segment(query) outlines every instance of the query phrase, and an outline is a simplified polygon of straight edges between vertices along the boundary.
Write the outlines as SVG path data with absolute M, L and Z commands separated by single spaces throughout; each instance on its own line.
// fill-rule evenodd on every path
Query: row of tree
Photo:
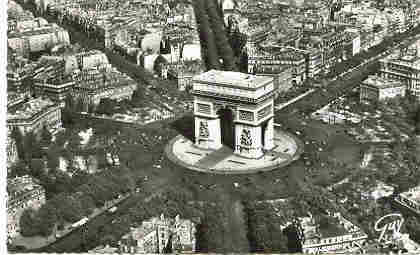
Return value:
M 226 71 L 233 71 L 237 69 L 235 62 L 235 56 L 228 39 L 223 18 L 222 17 L 220 8 L 217 3 L 217 0 L 209 0 L 205 1 L 207 14 L 209 18 L 211 27 L 215 37 L 215 41 L 217 48 L 219 56 L 223 59 L 223 69 Z
M 248 238 L 251 248 L 251 252 L 264 253 L 286 253 L 290 251 L 288 247 L 289 243 L 287 236 L 283 232 L 280 226 L 285 224 L 285 221 L 276 215 L 274 209 L 271 204 L 265 202 L 247 201 L 245 204 L 245 209 L 247 221 Z
M 416 135 L 418 135 L 419 137 L 420 133 L 420 105 L 419 105 L 416 113 L 415 114 L 414 120 L 415 122 L 415 131 Z
M 208 70 L 215 69 L 220 70 L 221 66 L 219 60 L 220 59 L 215 41 L 215 36 L 213 31 L 211 28 L 209 18 L 206 11 L 204 1 L 198 0 L 193 2 L 194 9 L 198 27 L 200 40 L 201 41 L 202 53 Z
M 213 0 L 207 1 L 200 0 L 193 3 L 194 7 L 195 15 L 197 19 L 200 41 L 201 41 L 204 59 L 208 70 L 214 69 L 230 71 L 237 70 L 234 51 L 232 50 L 231 43 L 234 43 L 228 38 L 223 19 L 221 15 L 219 7 L 216 1 Z M 220 61 L 222 59 L 222 64 Z
M 44 152 L 43 148 L 47 147 L 51 143 L 52 137 L 51 133 L 45 125 L 43 127 L 39 135 L 31 131 L 27 132 L 23 135 L 21 131 L 17 128 L 13 128 L 11 132 L 11 136 L 15 141 L 17 150 L 18 158 L 28 164 L 29 164 L 34 157 L 38 159 L 44 157 Z
M 236 60 L 236 64 L 240 72 L 247 73 L 248 73 L 248 56 L 247 51 L 245 47 L 248 39 L 248 36 L 240 31 L 238 27 L 235 27 L 234 20 L 235 19 L 231 18 L 228 23 L 228 27 L 226 28 L 229 41 L 229 43 L 233 51 Z

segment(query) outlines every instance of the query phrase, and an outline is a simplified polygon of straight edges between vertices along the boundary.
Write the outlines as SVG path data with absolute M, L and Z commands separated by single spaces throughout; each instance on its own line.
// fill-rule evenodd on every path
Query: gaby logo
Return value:
M 386 243 L 390 241 L 392 237 L 395 237 L 401 234 L 400 232 L 404 219 L 401 214 L 389 214 L 380 218 L 376 223 L 374 227 L 375 227 L 375 231 L 380 232 L 380 235 L 378 241 Z

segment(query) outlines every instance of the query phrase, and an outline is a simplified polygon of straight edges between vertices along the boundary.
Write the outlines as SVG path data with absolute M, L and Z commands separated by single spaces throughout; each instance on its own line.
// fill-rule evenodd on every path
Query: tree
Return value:
M 210 1 L 205 1 L 206 5 L 207 14 L 211 23 L 211 28 L 215 37 L 215 41 L 217 48 L 219 56 L 223 59 L 223 69 L 227 71 L 232 71 L 236 69 L 234 58 L 234 54 L 226 35 L 226 31 L 224 29 L 224 22 L 221 16 L 217 7 L 217 4 L 215 0 L 208 0 Z
M 56 191 L 55 193 L 67 192 L 71 191 L 74 187 L 72 185 L 71 178 L 67 173 L 60 171 L 56 171 L 55 178 L 55 183 L 54 185 L 56 189 Z
M 88 113 L 94 113 L 95 111 L 95 105 L 92 103 L 88 103 L 88 108 L 87 106 Z
M 48 202 L 42 206 L 39 210 L 37 214 L 36 218 L 39 222 L 39 234 L 43 236 L 48 236 L 52 234 L 53 230 L 56 225 L 57 221 L 57 213 L 56 208 L 49 203 Z
M 66 222 L 74 222 L 80 220 L 83 216 L 83 209 L 80 202 L 72 196 L 61 193 L 55 197 L 54 198 L 52 202 L 57 210 L 57 215 L 61 217 Z
M 20 232 L 23 236 L 27 237 L 34 236 L 39 234 L 39 225 L 40 223 L 36 215 L 37 214 L 35 210 L 31 208 L 29 208 L 24 210 L 20 218 L 19 227 L 20 225 Z
M 39 158 L 42 156 L 41 152 L 41 148 L 34 133 L 31 131 L 32 132 L 27 132 L 27 133 L 24 138 L 24 149 L 25 147 L 24 155 L 25 161 L 29 163 L 32 158 Z
M 24 145 L 24 139 L 22 134 L 18 127 L 14 127 L 11 132 L 11 136 L 15 141 L 18 155 L 19 159 L 23 159 L 25 158 Z
M 139 86 L 137 86 L 137 88 L 133 93 L 131 100 L 131 104 L 135 107 L 142 107 L 144 106 L 146 101 L 147 101 L 145 94 L 145 92 L 143 88 Z
M 418 243 L 419 241 L 420 243 L 420 222 L 417 218 L 413 217 L 408 217 L 404 225 L 406 229 L 410 236 L 410 240 L 411 239 Z
M 217 50 L 214 33 L 210 27 L 209 17 L 206 13 L 204 1 L 199 0 L 193 2 L 194 9 L 197 19 L 199 34 L 200 39 L 205 62 L 208 70 L 213 69 L 219 70 L 220 68 L 219 56 Z
M 23 176 L 29 174 L 29 170 L 27 166 L 24 162 L 20 160 L 20 161 L 17 162 L 10 167 L 10 171 L 8 174 L 9 176 L 14 177 Z
M 54 148 L 49 150 L 48 149 L 47 156 L 47 166 L 49 170 L 56 170 L 59 166 L 59 154 L 58 154 L 56 149 Z
M 160 76 L 162 72 L 162 67 L 168 63 L 166 59 L 161 55 L 159 55 L 154 62 L 153 71 L 154 69 L 155 74 L 159 75 Z
M 44 161 L 41 159 L 32 159 L 30 162 L 30 171 L 32 176 L 36 178 L 40 179 L 41 175 L 42 177 L 44 173 Z
M 116 104 L 114 100 L 108 98 L 105 98 L 101 99 L 96 111 L 100 114 L 111 115 L 113 114 L 114 108 Z
M 243 51 L 239 58 L 239 71 L 244 73 L 248 73 L 248 55 L 246 50 L 243 50 Z
M 49 146 L 52 140 L 52 135 L 51 133 L 45 125 L 44 125 L 41 132 L 41 139 L 40 143 L 42 147 L 46 147 Z
M 77 151 L 79 149 L 81 141 L 81 138 L 78 133 L 75 132 L 71 134 L 71 138 L 69 140 L 67 145 L 67 149 L 72 152 Z M 68 159 L 71 160 L 71 158 Z
M 75 107 L 75 111 L 78 112 L 84 112 L 86 109 L 85 104 L 82 98 L 80 96 L 76 101 Z
M 234 52 L 234 54 L 236 57 L 240 57 L 243 51 L 244 46 L 246 45 L 247 39 L 247 35 L 242 33 L 238 30 L 235 30 L 230 33 L 229 41 L 230 45 Z
M 83 194 L 79 196 L 78 200 L 80 201 L 81 207 L 82 207 L 84 216 L 87 216 L 91 214 L 95 208 L 95 204 L 93 200 L 90 196 Z
M 66 95 L 65 102 L 64 100 L 65 105 L 63 109 L 62 110 L 62 122 L 65 127 L 73 125 L 75 122 L 74 123 L 75 104 L 73 96 L 69 93 Z
M 257 203 L 248 201 L 244 204 L 247 220 L 247 228 L 248 232 L 247 235 L 250 242 L 251 252 L 258 252 L 279 253 L 288 252 L 287 243 L 287 239 L 280 227 L 282 224 L 279 217 L 274 213 L 274 209 L 269 203 Z
M 416 127 L 416 131 L 415 131 L 417 135 L 420 135 L 420 106 L 419 106 L 416 114 L 415 121 Z

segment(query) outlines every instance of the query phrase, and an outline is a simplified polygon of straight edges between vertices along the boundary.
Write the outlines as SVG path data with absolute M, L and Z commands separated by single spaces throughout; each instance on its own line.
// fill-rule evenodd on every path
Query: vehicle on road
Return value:
M 115 206 L 109 209 L 108 210 L 109 213 L 114 213 L 118 208 Z
M 86 217 L 85 217 L 80 220 L 76 222 L 71 225 L 71 228 L 76 228 L 81 226 L 87 223 L 88 222 L 88 218 Z

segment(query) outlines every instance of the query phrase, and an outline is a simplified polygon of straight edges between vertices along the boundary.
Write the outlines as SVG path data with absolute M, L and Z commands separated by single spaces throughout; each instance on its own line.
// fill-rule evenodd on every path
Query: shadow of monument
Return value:
M 195 129 L 194 116 L 192 115 L 186 115 L 176 120 L 170 124 L 173 129 L 174 129 L 186 138 L 192 141 L 193 142 L 195 142 L 195 133 L 194 135 Z

